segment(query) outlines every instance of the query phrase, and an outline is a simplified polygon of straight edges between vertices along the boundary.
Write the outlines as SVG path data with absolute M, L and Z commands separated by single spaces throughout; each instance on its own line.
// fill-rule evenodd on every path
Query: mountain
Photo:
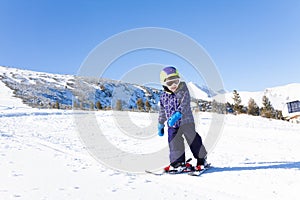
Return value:
M 61 108 L 70 108 L 75 105 L 82 108 L 90 109 L 92 103 L 95 104 L 98 100 L 102 106 L 108 108 L 116 106 L 117 101 L 121 100 L 123 109 L 132 109 L 137 108 L 136 102 L 140 97 L 144 102 L 148 101 L 154 110 L 158 109 L 159 96 L 161 92 L 161 90 L 135 84 L 126 83 L 118 81 L 101 78 L 98 79 L 94 78 L 80 77 L 72 75 L 65 75 L 37 72 L 5 67 L 0 67 L 0 75 L 1 81 L 13 91 L 15 97 L 22 99 L 25 104 L 34 107 L 49 108 L 55 106 L 56 102 L 59 102 Z M 198 86 L 190 81 L 187 85 L 190 91 L 192 99 L 201 99 L 206 101 L 210 101 L 212 95 L 216 94 L 207 88 Z
M 263 91 L 252 92 L 242 91 L 238 91 L 242 101 L 241 104 L 247 108 L 250 97 L 256 102 L 259 107 L 262 107 L 262 100 L 263 96 L 268 97 L 272 105 L 276 110 L 280 110 L 283 112 L 283 116 L 288 117 L 294 116 L 294 113 L 290 115 L 288 112 L 287 104 L 288 102 L 300 100 L 300 83 L 293 83 L 287 85 L 269 88 L 267 88 Z M 233 104 L 233 92 L 219 91 L 215 92 L 204 86 L 200 86 L 194 83 L 189 82 L 188 85 L 192 97 L 200 97 L 196 99 L 201 99 L 207 101 L 211 101 L 214 99 L 221 99 L 225 97 L 225 102 L 229 102 L 229 103 Z M 300 113 L 295 113 L 298 114 Z
M 224 94 L 228 92 L 224 89 L 218 91 L 214 91 L 205 85 L 203 85 L 201 86 L 196 83 L 191 83 L 199 89 L 205 92 L 209 98 L 213 97 L 219 94 Z
M 262 108 L 262 100 L 263 96 L 264 96 L 268 97 L 272 105 L 275 109 L 283 111 L 283 115 L 286 116 L 288 115 L 287 107 L 287 103 L 293 101 L 300 100 L 300 83 L 292 83 L 294 84 L 289 84 L 284 86 L 280 86 L 271 88 L 268 88 L 263 91 L 257 92 L 252 92 L 238 91 L 242 101 L 241 104 L 245 106 L 247 106 L 250 98 L 254 99 L 258 106 Z M 233 103 L 233 92 L 229 92 L 225 94 L 226 101 L 230 103 Z
M 140 97 L 144 102 L 148 101 L 153 109 L 157 109 L 159 98 L 160 90 L 134 84 L 100 78 L 101 79 L 73 76 L 75 75 L 65 75 L 45 73 L 16 69 L 14 68 L 0 67 L 0 77 L 2 82 L 13 91 L 15 97 L 20 98 L 27 105 L 34 107 L 48 108 L 54 106 L 58 103 L 61 108 L 70 108 L 75 105 L 85 109 L 90 109 L 98 101 L 100 102 L 102 107 L 105 108 L 115 107 L 117 102 L 121 101 L 123 109 L 132 109 L 137 108 L 136 102 Z
M 191 82 L 187 83 L 187 86 L 189 90 L 191 97 L 195 98 L 196 99 L 201 99 L 207 101 L 211 101 L 210 94 L 211 92 L 208 90 L 204 90 L 200 88 L 200 87 L 195 84 Z

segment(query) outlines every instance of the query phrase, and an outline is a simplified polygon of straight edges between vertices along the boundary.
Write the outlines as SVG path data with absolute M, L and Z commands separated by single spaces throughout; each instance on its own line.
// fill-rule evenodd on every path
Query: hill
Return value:
M 291 101 L 300 100 L 300 83 L 292 83 L 294 84 L 289 84 L 287 85 L 270 88 L 266 88 L 264 91 L 252 92 L 238 91 L 242 101 L 241 105 L 247 106 L 250 98 L 254 99 L 258 106 L 262 108 L 262 100 L 263 96 L 267 96 L 270 101 L 272 105 L 275 109 L 280 110 L 282 111 L 284 116 L 289 116 L 289 114 L 287 108 L 287 103 Z M 230 103 L 233 103 L 233 92 L 229 92 L 225 94 L 226 101 Z
M 128 110 L 137 108 L 136 102 L 140 97 L 144 102 L 148 101 L 153 109 L 156 110 L 159 99 L 160 90 L 128 83 L 100 78 L 101 79 L 83 77 L 79 77 L 71 75 L 65 75 L 44 73 L 5 67 L 0 67 L 0 78 L 3 83 L 13 91 L 15 97 L 22 99 L 23 103 L 32 107 L 48 108 L 53 107 L 58 103 L 61 108 L 72 108 L 72 106 L 76 106 L 82 109 L 89 109 L 96 106 L 96 102 L 99 102 L 103 108 L 115 108 L 117 100 L 122 102 L 122 109 Z

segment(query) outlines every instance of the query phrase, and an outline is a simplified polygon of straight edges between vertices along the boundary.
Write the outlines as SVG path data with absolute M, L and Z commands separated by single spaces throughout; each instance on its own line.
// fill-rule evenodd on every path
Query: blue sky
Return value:
M 109 37 L 127 30 L 145 27 L 158 27 L 171 29 L 182 33 L 192 38 L 204 48 L 216 65 L 224 82 L 224 87 L 230 91 L 234 89 L 241 91 L 260 91 L 266 88 L 293 83 L 300 82 L 300 1 L 296 0 L 247 0 L 243 1 L 235 0 L 218 1 L 214 0 L 173 1 L 139 0 L 124 1 L 70 0 L 0 0 L 0 65 L 45 72 L 64 74 L 76 74 L 80 66 L 89 53 L 98 45 Z M 161 58 L 166 54 L 158 55 L 154 52 L 143 52 L 147 62 L 168 62 L 168 64 L 180 65 L 181 70 L 185 69 L 184 62 L 169 57 Z M 117 79 L 121 68 L 129 69 L 137 63 L 133 62 L 138 56 L 133 58 L 129 57 L 113 70 L 106 74 L 107 78 Z M 187 80 L 197 82 L 199 77 L 193 77 L 193 73 L 185 72 Z

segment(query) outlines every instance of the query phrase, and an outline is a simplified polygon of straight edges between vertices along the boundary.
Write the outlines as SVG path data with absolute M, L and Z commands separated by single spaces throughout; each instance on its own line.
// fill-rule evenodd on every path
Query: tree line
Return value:
M 192 99 L 193 102 L 197 103 L 198 106 L 197 109 L 204 112 L 213 112 L 225 114 L 227 113 L 240 114 L 246 114 L 256 116 L 260 116 L 268 118 L 279 119 L 283 119 L 282 111 L 274 109 L 268 97 L 264 95 L 262 99 L 262 107 L 260 108 L 253 98 L 250 98 L 247 106 L 242 105 L 242 100 L 237 90 L 233 90 L 233 104 L 228 103 L 220 103 L 214 100 L 211 102 L 200 100 Z M 121 100 L 117 99 L 114 106 L 103 106 L 99 100 L 95 102 L 84 102 L 86 103 L 73 101 L 73 109 L 78 109 L 87 110 L 85 109 L 94 110 L 112 110 L 112 109 L 120 111 L 124 110 L 123 104 Z M 148 112 L 152 110 L 152 107 L 149 101 L 147 100 L 144 102 L 142 98 L 138 98 L 135 103 L 135 107 L 131 106 L 125 110 L 130 110 L 135 111 Z M 53 108 L 60 109 L 61 107 L 57 100 L 53 106 Z
M 241 105 L 242 100 L 237 90 L 234 90 L 233 93 L 233 105 L 231 105 L 231 106 L 233 110 L 234 114 L 239 114 L 243 113 L 255 116 L 260 116 L 268 118 L 279 119 L 283 119 L 282 111 L 274 109 L 268 97 L 264 95 L 262 98 L 262 107 L 260 108 L 257 104 L 253 98 L 251 98 L 249 99 L 247 107 Z
M 124 110 L 122 100 L 118 99 L 115 104 L 114 106 L 103 106 L 99 100 L 94 103 L 95 102 L 85 103 L 81 102 L 79 103 L 75 101 L 73 103 L 73 109 L 77 109 L 86 110 L 88 107 L 90 111 L 91 110 L 112 110 L 112 109 L 120 111 Z M 136 104 L 136 107 L 131 106 L 130 105 L 129 110 L 135 110 L 148 112 L 151 111 L 152 106 L 151 105 L 149 101 L 147 100 L 144 102 L 142 98 L 138 98 L 135 104 Z M 52 108 L 57 108 L 59 109 L 60 107 L 58 102 L 56 102 L 54 107 Z M 128 109 L 129 108 L 125 109 L 128 110 Z

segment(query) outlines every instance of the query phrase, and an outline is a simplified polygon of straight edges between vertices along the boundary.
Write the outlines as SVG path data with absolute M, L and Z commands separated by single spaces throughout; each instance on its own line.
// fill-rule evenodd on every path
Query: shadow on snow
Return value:
M 275 162 L 264 162 L 242 163 L 246 165 L 245 166 L 231 167 L 215 167 L 214 165 L 212 169 L 207 171 L 206 173 L 212 173 L 228 171 L 247 171 L 256 170 L 275 169 L 296 169 L 300 170 L 300 162 L 292 162 L 284 161 L 280 162 L 279 161 Z M 251 165 L 252 166 L 247 166 L 247 165 Z

